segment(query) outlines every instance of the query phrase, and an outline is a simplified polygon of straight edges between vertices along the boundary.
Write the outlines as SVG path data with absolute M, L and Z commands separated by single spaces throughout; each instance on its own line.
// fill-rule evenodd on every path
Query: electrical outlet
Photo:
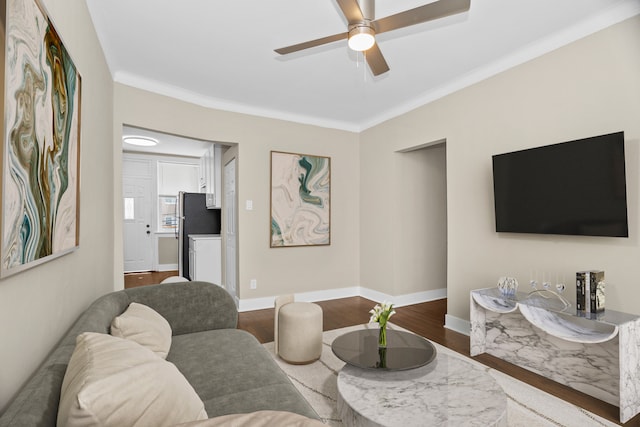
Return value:
M 257 289 L 257 280 L 255 279 L 251 279 L 250 282 L 250 289 L 254 290 Z
M 246 200 L 246 210 L 249 211 L 253 210 L 253 201 L 251 200 Z

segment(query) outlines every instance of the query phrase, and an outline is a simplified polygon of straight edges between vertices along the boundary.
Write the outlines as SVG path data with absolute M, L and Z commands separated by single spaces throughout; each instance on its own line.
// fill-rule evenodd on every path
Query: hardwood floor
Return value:
M 446 299 L 397 308 L 391 322 L 464 355 L 470 358 L 470 345 L 468 336 L 444 328 L 444 317 L 446 313 Z M 618 423 L 619 412 L 618 407 L 611 405 L 531 372 L 489 355 L 483 354 L 472 359 L 527 383 L 557 397 L 594 413 L 614 423 Z M 323 309 L 324 331 L 365 323 L 369 321 L 369 311 L 376 303 L 361 297 L 352 297 L 341 299 L 317 302 Z M 251 332 L 262 344 L 274 340 L 274 309 L 239 313 L 238 328 Z M 623 426 L 640 426 L 640 415 L 627 422 Z
M 125 289 L 152 284 L 156 284 L 160 282 L 167 277 L 178 275 L 178 270 L 174 271 L 164 271 L 160 272 L 154 271 L 145 272 L 125 273 L 124 278 Z

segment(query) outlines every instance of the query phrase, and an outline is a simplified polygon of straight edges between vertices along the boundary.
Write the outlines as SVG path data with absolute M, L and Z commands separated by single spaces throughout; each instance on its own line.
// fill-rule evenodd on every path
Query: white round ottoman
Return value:
M 322 310 L 320 306 L 314 303 L 302 302 L 292 302 L 282 306 L 278 312 L 278 353 L 281 358 L 288 363 L 295 364 L 307 364 L 319 359 L 322 352 L 322 337 L 323 327 Z
M 184 282 L 188 282 L 189 280 L 181 276 L 170 276 L 164 279 L 160 282 L 161 284 L 168 283 Z

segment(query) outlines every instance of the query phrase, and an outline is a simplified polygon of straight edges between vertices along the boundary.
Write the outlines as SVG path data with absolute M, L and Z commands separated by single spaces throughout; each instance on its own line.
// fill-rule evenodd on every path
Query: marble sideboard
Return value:
M 486 353 L 505 360 L 616 406 L 620 408 L 620 421 L 624 423 L 640 412 L 640 317 L 611 310 L 596 314 L 583 315 L 570 306 L 565 308 L 553 294 L 519 292 L 509 297 L 503 296 L 497 288 L 487 288 L 472 291 L 470 297 L 471 341 L 471 356 Z

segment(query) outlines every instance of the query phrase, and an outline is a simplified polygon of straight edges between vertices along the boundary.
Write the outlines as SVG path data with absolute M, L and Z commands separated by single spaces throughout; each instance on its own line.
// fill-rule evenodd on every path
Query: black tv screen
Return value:
M 504 232 L 598 236 L 628 237 L 624 142 L 624 132 L 619 132 L 605 135 L 502 154 L 493 156 L 493 172 L 496 232 Z

